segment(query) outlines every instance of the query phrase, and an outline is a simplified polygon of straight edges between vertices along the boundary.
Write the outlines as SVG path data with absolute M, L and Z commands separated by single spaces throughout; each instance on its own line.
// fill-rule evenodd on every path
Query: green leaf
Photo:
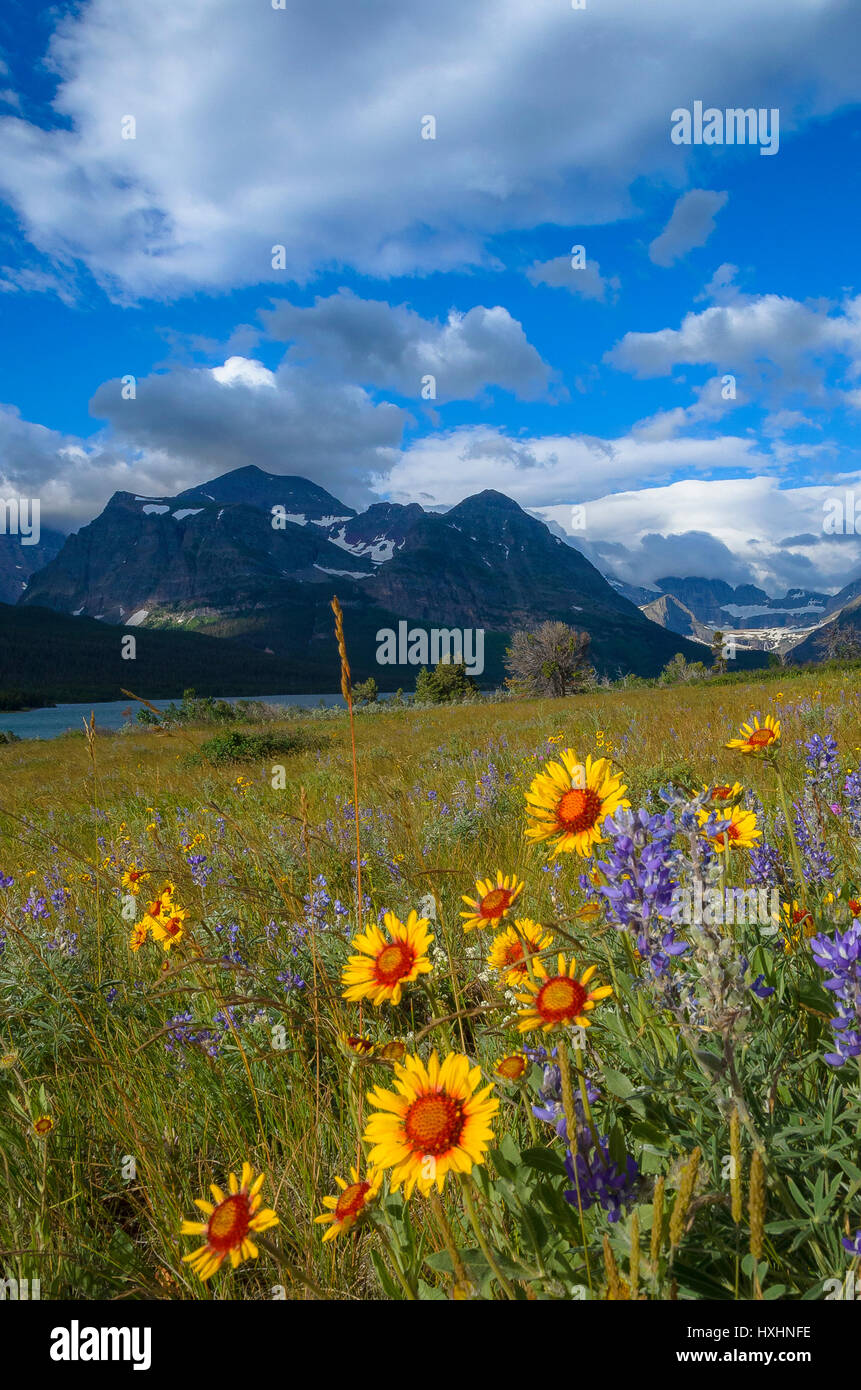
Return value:
M 504 1137 L 500 1146 L 500 1150 L 506 1160 L 510 1164 L 516 1169 L 519 1165 L 521 1161 L 521 1151 L 511 1136 L 507 1133 Z
M 524 1165 L 532 1169 L 555 1176 L 566 1176 L 565 1162 L 559 1153 L 548 1148 L 530 1148 L 523 1151 L 521 1161 Z
M 632 1082 L 621 1073 L 611 1068 L 603 1067 L 603 1075 L 607 1089 L 614 1095 L 622 1099 L 629 1097 L 636 1089 Z

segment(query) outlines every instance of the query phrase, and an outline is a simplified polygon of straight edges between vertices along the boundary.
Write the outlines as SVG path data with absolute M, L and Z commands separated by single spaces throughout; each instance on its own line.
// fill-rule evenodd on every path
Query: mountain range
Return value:
M 42 528 L 38 541 L 33 544 L 23 544 L 18 534 L 3 531 L 0 535 L 0 603 L 13 604 L 21 597 L 31 577 L 60 552 L 66 538 L 59 532 Z
M 733 586 L 722 580 L 697 577 L 666 577 L 647 587 L 630 585 L 608 574 L 609 582 L 620 592 L 637 604 L 650 619 L 677 633 L 706 641 L 715 630 L 735 634 L 741 648 L 779 651 L 793 659 L 814 659 L 814 653 L 822 654 L 823 642 L 819 634 L 829 622 L 847 611 L 861 593 L 861 580 L 855 579 L 834 595 L 800 588 L 789 589 L 782 597 L 771 597 L 763 590 L 751 584 Z
M 61 623 L 41 617 L 33 630 L 48 632 L 75 677 L 61 688 L 82 690 L 81 673 L 71 655 L 75 632 L 111 664 L 110 650 L 98 646 L 93 619 L 103 631 L 196 635 L 220 640 L 206 650 L 222 654 L 224 682 L 216 670 L 213 686 L 225 693 L 325 691 L 337 688 L 340 668 L 332 637 L 331 596 L 336 592 L 343 606 L 354 679 L 374 675 L 382 689 L 413 688 L 417 667 L 377 664 L 378 632 L 403 622 L 428 629 L 485 629 L 484 685 L 497 685 L 504 677 L 503 656 L 513 630 L 557 618 L 590 633 L 592 661 L 600 673 L 654 675 L 679 651 L 689 660 L 708 660 L 714 630 L 740 634 L 738 666 L 764 665 L 763 648 L 792 649 L 788 659 L 820 659 L 839 641 L 861 640 L 861 579 L 832 595 L 797 588 L 776 599 L 757 587 L 698 577 L 667 577 L 640 588 L 601 573 L 577 547 L 500 492 L 486 489 L 445 512 L 426 511 L 418 504 L 375 503 L 360 513 L 305 477 L 270 474 L 251 464 L 172 496 L 152 497 L 117 491 L 97 518 L 68 537 L 44 531 L 37 546 L 23 547 L 16 536 L 0 536 L 0 631 L 8 657 L 0 665 L 0 686 L 10 684 L 8 653 L 14 646 L 18 687 L 43 689 L 51 667 L 21 641 L 23 609 L 64 616 Z M 206 666 L 200 646 L 169 645 L 157 654 L 175 652 L 170 692 Z
M 59 552 L 31 577 L 19 604 L 133 629 L 193 632 L 247 646 L 294 673 L 287 690 L 330 690 L 338 687 L 337 654 L 333 644 L 330 599 L 336 592 L 344 609 L 347 638 L 355 679 L 374 674 L 382 689 L 414 685 L 416 666 L 381 666 L 376 662 L 377 632 L 403 621 L 428 628 L 483 628 L 486 632 L 484 685 L 502 681 L 504 650 L 513 629 L 557 618 L 590 632 L 592 661 L 601 673 L 655 675 L 679 650 L 690 660 L 709 659 L 705 647 L 654 622 L 579 553 L 504 495 L 491 489 L 468 498 L 445 513 L 427 512 L 417 504 L 376 503 L 360 514 L 306 478 L 270 474 L 250 464 L 174 496 L 150 497 L 116 492 L 98 518 L 67 538 Z

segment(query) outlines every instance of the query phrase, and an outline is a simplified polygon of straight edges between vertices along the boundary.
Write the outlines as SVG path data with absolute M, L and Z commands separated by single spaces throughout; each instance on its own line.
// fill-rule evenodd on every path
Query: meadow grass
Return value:
M 812 882 L 783 821 L 774 766 L 723 747 L 753 713 L 782 719 L 779 765 L 788 805 L 804 794 L 804 743 L 816 734 L 837 738 L 842 781 L 861 759 L 857 674 L 832 669 L 789 681 L 604 691 L 568 699 L 356 712 L 355 728 L 365 925 L 389 909 L 402 919 L 422 902 L 434 935 L 433 973 L 407 987 L 399 1006 L 347 1003 L 340 978 L 357 928 L 356 849 L 350 731 L 346 713 L 289 716 L 283 727 L 306 732 L 310 746 L 245 764 L 212 763 L 199 753 L 212 728 L 141 729 L 0 746 L 0 1269 L 4 1278 L 40 1278 L 43 1297 L 198 1299 L 448 1297 L 818 1297 L 853 1264 L 841 1241 L 861 1226 L 861 1108 L 858 1067 L 829 1068 L 831 1002 L 805 936 L 793 951 L 752 924 L 725 934 L 776 992 L 748 998 L 749 1020 L 726 1037 L 706 1009 L 686 1032 L 655 988 L 627 933 L 614 927 L 603 900 L 579 877 L 593 862 L 568 853 L 555 860 L 525 839 L 524 791 L 561 748 L 614 759 L 632 806 L 661 810 L 660 788 L 740 782 L 780 860 L 779 887 L 809 908 L 818 931 L 844 930 L 853 915 L 843 904 L 861 887 L 858 834 L 844 805 L 828 819 L 829 881 Z M 466 1053 L 492 1083 L 495 1060 L 520 1048 L 515 1003 L 486 961 L 492 933 L 462 931 L 462 896 L 499 869 L 526 882 L 517 910 L 553 931 L 557 948 L 596 965 L 615 993 L 595 1010 L 584 1055 L 562 1050 L 562 1113 L 607 1141 L 620 1173 L 631 1154 L 639 1170 L 632 1196 L 612 1222 L 602 1204 L 566 1199 L 565 1141 L 532 1111 L 548 1078 L 535 1060 L 522 1087 L 497 1083 L 491 1154 L 469 1181 L 449 1177 L 440 1199 L 383 1192 L 356 1228 L 324 1244 L 314 1218 L 362 1154 L 372 1085 L 393 1086 L 392 1061 L 351 1057 L 338 1038 L 366 1032 L 378 1047 L 400 1038 L 410 1052 Z M 267 1175 L 263 1195 L 280 1219 L 254 1258 L 203 1283 L 182 1259 L 200 1241 L 178 1233 L 199 1198 L 247 1161 Z M 188 915 L 170 952 L 151 936 L 134 952 L 129 941 L 146 902 L 167 881 Z M 744 885 L 750 868 L 746 851 L 732 852 L 723 883 Z M 149 875 L 135 898 L 121 882 L 130 866 Z M 599 1098 L 583 1109 L 580 1058 Z M 557 1039 L 529 1033 L 526 1045 L 553 1047 Z M 271 736 L 271 721 L 243 732 Z

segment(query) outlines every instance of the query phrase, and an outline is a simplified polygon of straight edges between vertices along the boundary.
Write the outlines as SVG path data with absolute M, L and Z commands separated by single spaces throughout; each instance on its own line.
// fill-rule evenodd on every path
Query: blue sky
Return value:
M 684 0 L 590 0 L 581 12 L 558 0 L 442 0 L 432 10 L 411 0 L 294 0 L 281 12 L 268 0 L 164 0 L 130 8 L 114 0 L 50 7 L 14 0 L 0 23 L 0 489 L 41 499 L 44 520 L 68 530 L 93 517 L 115 489 L 171 493 L 243 463 L 311 477 L 355 506 L 382 498 L 444 506 L 493 485 L 568 532 L 596 562 L 635 583 L 677 574 L 836 590 L 858 571 L 858 537 L 822 534 L 825 499 L 861 488 L 861 285 L 856 271 L 861 173 L 861 77 L 851 62 L 861 20 L 846 0 L 734 0 L 698 11 L 695 35 Z M 766 157 L 756 145 L 673 145 L 671 112 L 694 105 L 779 110 L 779 149 Z M 585 247 L 585 269 L 570 269 L 571 246 Z M 421 381 L 434 374 L 438 398 L 422 400 Z M 272 246 L 285 246 L 286 269 L 272 269 Z M 425 115 L 436 117 L 436 139 L 420 138 Z M 120 380 L 135 376 L 135 400 L 122 399 Z M 121 138 L 126 116 L 134 116 L 134 139 Z

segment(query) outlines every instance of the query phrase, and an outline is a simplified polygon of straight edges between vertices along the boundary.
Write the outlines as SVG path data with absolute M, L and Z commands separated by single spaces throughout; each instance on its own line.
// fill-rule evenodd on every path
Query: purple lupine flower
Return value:
M 164 1045 L 165 1051 L 172 1054 L 179 1067 L 183 1069 L 187 1066 L 186 1053 L 191 1049 L 196 1049 L 213 1058 L 217 1057 L 219 1052 L 219 1039 L 211 1029 L 193 1024 L 193 1014 L 189 1011 L 174 1015 L 167 1023 L 168 1032 Z
M 277 974 L 276 978 L 282 985 L 285 993 L 290 993 L 295 990 L 300 990 L 306 987 L 305 981 L 297 975 L 287 969 Z
M 861 1258 L 861 1227 L 853 1237 L 843 1237 L 841 1242 L 845 1249 L 851 1254 L 857 1257 Z
M 231 923 L 227 924 L 216 924 L 215 933 L 225 938 L 227 949 L 222 958 L 224 963 L 245 964 L 236 944 L 241 930 L 239 923 Z
M 670 967 L 671 958 L 686 953 L 689 949 L 689 943 L 675 941 L 675 928 L 670 928 L 656 940 L 650 940 L 644 932 L 637 937 L 637 949 L 641 957 L 649 962 L 650 967 L 656 978 L 660 978 Z
M 831 1021 L 831 1027 L 834 1034 L 835 1051 L 825 1055 L 826 1063 L 838 1068 L 851 1058 L 861 1056 L 861 923 L 856 918 L 844 933 L 837 931 L 830 937 L 823 934 L 811 939 L 811 948 L 815 962 L 820 969 L 831 972 L 830 977 L 823 982 L 825 987 L 834 993 L 837 1004 L 837 1013 Z
M 799 803 L 795 803 L 793 820 L 796 840 L 804 862 L 804 872 L 805 882 L 811 885 L 820 884 L 830 881 L 833 876 L 834 856 L 828 850 L 818 825 L 808 809 Z
M 553 1125 L 558 1136 L 568 1143 L 567 1123 L 563 1107 L 560 1067 L 550 1060 L 556 1056 L 556 1048 L 548 1055 L 544 1048 L 526 1050 L 526 1055 L 532 1060 L 544 1064 L 543 1081 L 538 1093 L 541 1105 L 530 1107 L 536 1118 Z M 574 1096 L 577 1133 L 575 1146 L 581 1151 L 592 1145 L 593 1140 L 580 1095 Z M 600 1092 L 586 1077 L 586 1092 L 590 1106 L 600 1098 Z
M 766 986 L 763 982 L 766 977 L 761 972 L 747 988 L 759 998 L 764 999 L 769 997 L 775 993 L 775 988 Z M 742 955 L 739 964 L 739 974 L 740 984 L 744 985 L 746 975 L 750 967 L 748 959 Z
M 0 871 L 0 888 L 7 889 L 14 886 L 14 879 Z
M 852 832 L 856 835 L 861 835 L 861 771 L 856 771 L 848 774 L 844 784 L 844 798 Z
M 46 943 L 46 949 L 55 950 L 60 954 L 70 958 L 78 954 L 78 934 L 60 929 Z
M 191 879 L 197 886 L 205 887 L 213 872 L 212 867 L 207 864 L 207 856 L 202 854 L 186 856 L 186 861 L 191 871 Z
M 639 1188 L 639 1169 L 635 1159 L 630 1154 L 626 1155 L 624 1168 L 620 1168 L 611 1157 L 607 1137 L 600 1137 L 599 1146 L 586 1153 L 578 1151 L 575 1158 L 568 1150 L 565 1161 L 567 1173 L 574 1186 L 563 1193 L 564 1200 L 575 1206 L 581 1205 L 586 1211 L 598 1202 L 607 1213 L 609 1223 L 614 1223 L 621 1219 L 625 1208 L 636 1202 Z
M 823 736 L 814 733 L 804 744 L 806 770 L 805 779 L 809 784 L 829 785 L 833 780 L 839 765 L 839 756 L 837 742 L 830 733 Z
M 27 901 L 22 905 L 22 912 L 35 920 L 44 919 L 49 916 L 49 910 L 45 898 L 32 891 L 28 897 Z
M 605 899 L 610 917 L 618 928 L 629 930 L 635 937 L 638 952 L 657 978 L 667 971 L 672 957 L 681 955 L 689 949 L 686 943 L 676 941 L 674 927 L 670 925 L 677 915 L 678 867 L 679 853 L 672 848 L 677 826 L 671 812 L 652 814 L 642 808 L 636 813 L 621 808 L 614 816 L 605 818 L 603 829 L 610 835 L 610 851 L 601 864 L 601 874 L 606 881 L 598 885 L 598 891 Z
M 781 863 L 780 855 L 777 849 L 764 839 L 758 846 L 752 846 L 749 851 L 747 886 L 763 886 L 770 887 L 780 881 Z

